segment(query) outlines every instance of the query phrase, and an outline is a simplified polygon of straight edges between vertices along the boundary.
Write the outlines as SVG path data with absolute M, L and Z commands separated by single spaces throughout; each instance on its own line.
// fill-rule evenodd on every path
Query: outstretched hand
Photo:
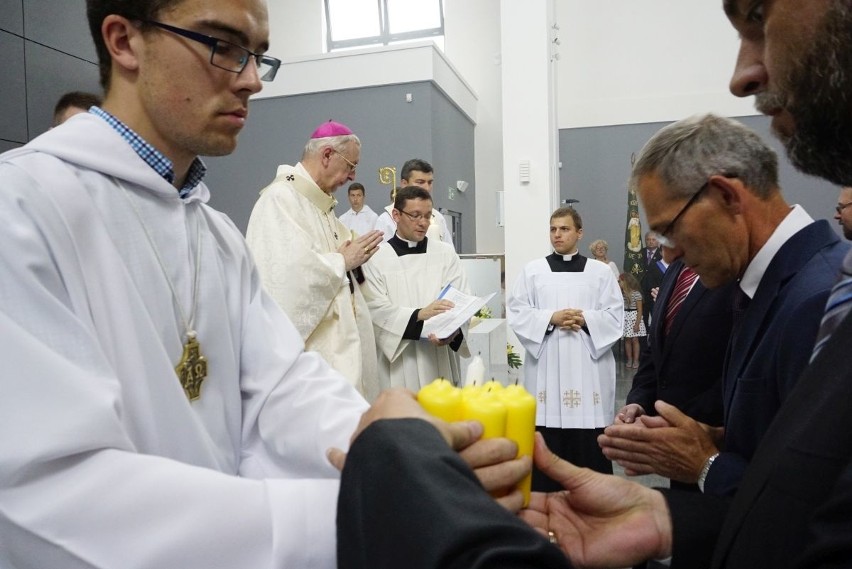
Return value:
M 627 567 L 648 559 L 669 557 L 671 553 L 672 526 L 667 504 L 659 492 L 626 480 L 577 467 L 553 454 L 546 446 L 542 437 L 537 432 L 534 457 L 536 466 L 545 474 L 562 485 L 565 491 L 546 494 L 533 492 L 529 507 L 521 512 L 521 518 L 544 534 L 552 533 L 559 546 L 575 565 L 583 567 Z

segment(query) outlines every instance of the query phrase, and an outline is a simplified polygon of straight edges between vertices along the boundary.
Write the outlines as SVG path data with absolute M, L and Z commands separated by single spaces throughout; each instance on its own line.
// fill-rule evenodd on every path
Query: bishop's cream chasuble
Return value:
M 279 167 L 275 180 L 263 190 L 252 212 L 246 237 L 259 269 L 264 287 L 289 316 L 304 339 L 307 350 L 319 352 L 332 367 L 341 373 L 370 401 L 378 395 L 375 342 L 368 309 L 363 297 L 357 271 L 346 272 L 343 255 L 336 251 L 347 240 L 353 238 L 352 232 L 338 220 L 334 212 L 335 199 L 318 187 L 300 163 L 295 166 L 284 165 Z

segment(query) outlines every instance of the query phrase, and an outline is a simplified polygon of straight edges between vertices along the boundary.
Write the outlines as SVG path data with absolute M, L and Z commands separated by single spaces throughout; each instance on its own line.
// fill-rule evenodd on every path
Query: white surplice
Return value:
M 623 335 L 623 299 L 615 277 L 607 265 L 588 258 L 583 272 L 552 272 L 547 260 L 543 258 L 528 263 L 517 279 L 507 302 L 508 322 L 526 350 L 523 368 L 526 389 L 537 397 L 536 424 L 544 427 L 589 429 L 607 426 L 613 421 L 615 400 L 615 363 L 611 348 Z M 552 312 L 568 308 L 582 309 L 588 330 L 570 331 L 557 328 L 547 335 Z
M 352 232 L 334 215 L 335 199 L 319 188 L 302 165 L 279 165 L 275 181 L 262 191 L 249 220 L 246 237 L 266 289 L 292 320 L 305 342 L 306 350 L 319 352 L 333 368 L 340 372 L 370 401 L 378 395 L 376 351 L 372 323 L 360 286 L 354 278 L 354 272 L 346 273 L 343 255 L 336 251 L 347 240 L 353 238 Z
M 84 112 L 0 159 L 0 359 L 3 363 L 0 432 L 0 567 L 54 569 L 98 568 L 335 567 L 335 523 L 338 474 L 324 455 L 329 446 L 345 447 L 366 404 L 362 397 L 317 355 L 304 352 L 300 336 L 287 317 L 264 291 L 243 237 L 228 217 L 206 205 L 210 193 L 203 183 L 183 200 L 103 119 Z M 191 311 L 195 266 L 201 267 L 194 327 L 209 369 L 198 400 L 189 402 L 173 370 L 181 356 L 185 329 L 164 272 L 170 277 L 185 313 Z M 155 243 L 160 259 L 147 239 L 140 216 Z
M 368 205 L 364 205 L 360 212 L 356 212 L 351 208 L 340 216 L 339 220 L 346 226 L 356 235 L 363 235 L 373 230 L 377 220 L 378 216 Z
M 373 320 L 379 357 L 379 378 L 381 388 L 405 387 L 414 391 L 440 377 L 458 382 L 460 378 L 459 355 L 469 356 L 466 339 L 456 353 L 448 346 L 434 346 L 428 339 L 414 340 L 402 338 L 414 310 L 425 307 L 435 300 L 446 285 L 450 284 L 465 292 L 470 291 L 458 256 L 449 244 L 428 239 L 426 253 L 398 256 L 391 245 L 383 243 L 372 259 L 364 265 L 366 284 L 364 290 Z M 467 334 L 466 325 L 461 332 Z
M 427 230 L 427 237 L 433 241 L 441 241 L 449 244 L 454 247 L 451 232 L 442 213 L 433 208 L 429 227 Z M 374 228 L 383 232 L 383 238 L 385 242 L 391 239 L 395 234 L 397 225 L 394 221 L 391 215 L 393 204 L 384 207 L 384 211 L 377 218 Z

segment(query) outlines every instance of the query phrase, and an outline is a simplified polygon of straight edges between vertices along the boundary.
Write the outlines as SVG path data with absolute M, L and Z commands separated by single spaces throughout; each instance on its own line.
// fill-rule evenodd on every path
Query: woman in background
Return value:
M 608 265 L 611 269 L 618 280 L 619 277 L 619 270 L 616 264 L 608 259 L 607 252 L 608 254 L 608 243 L 600 238 L 590 243 L 589 248 L 595 259 Z

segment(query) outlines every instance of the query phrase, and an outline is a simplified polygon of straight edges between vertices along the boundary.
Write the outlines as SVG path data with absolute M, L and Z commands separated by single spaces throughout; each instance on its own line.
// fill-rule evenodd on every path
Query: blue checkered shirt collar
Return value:
M 139 156 L 145 162 L 170 184 L 173 184 L 175 177 L 172 161 L 148 143 L 129 127 L 112 115 L 97 106 L 92 106 L 88 112 L 101 118 L 114 128 Z M 191 192 L 202 180 L 206 172 L 206 167 L 197 156 L 190 166 L 185 182 L 179 191 L 180 198 L 186 198 Z

